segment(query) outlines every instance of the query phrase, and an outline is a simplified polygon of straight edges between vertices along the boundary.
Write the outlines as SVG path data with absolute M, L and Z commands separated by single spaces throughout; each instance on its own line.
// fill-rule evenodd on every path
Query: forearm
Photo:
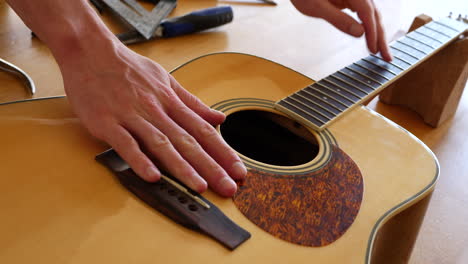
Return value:
M 160 65 L 126 48 L 105 26 L 86 0 L 6 0 L 23 20 L 51 50 L 60 67 L 68 100 L 75 113 L 93 136 L 106 142 L 115 149 L 137 174 L 149 181 L 156 181 L 160 176 L 160 172 L 153 160 L 156 160 L 174 176 L 198 192 L 206 190 L 208 183 L 215 191 L 224 196 L 232 196 L 238 188 L 233 180 L 243 180 L 247 172 L 242 162 L 233 149 L 228 146 L 213 127 L 223 122 L 225 118 L 224 114 L 212 110 L 188 92 Z
M 29 28 L 49 47 L 60 66 L 61 65 L 71 61 L 75 58 L 81 58 L 89 56 L 97 50 L 110 50 L 117 42 L 112 33 L 101 20 L 86 0 L 75 0 L 71 1 L 55 0 L 43 0 L 39 1 L 31 0 L 6 0 L 9 4 L 22 19 Z

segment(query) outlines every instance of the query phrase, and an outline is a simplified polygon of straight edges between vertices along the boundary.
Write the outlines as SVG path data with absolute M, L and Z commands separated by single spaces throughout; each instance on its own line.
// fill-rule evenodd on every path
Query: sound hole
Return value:
M 253 110 L 246 110 L 233 113 L 227 116 L 226 121 L 220 126 L 220 130 L 223 137 L 230 146 L 243 155 L 260 162 L 272 165 L 285 166 L 292 166 L 304 164 L 312 160 L 317 154 L 319 150 L 318 144 L 314 135 L 310 133 L 307 129 L 298 123 L 288 118 L 270 112 Z

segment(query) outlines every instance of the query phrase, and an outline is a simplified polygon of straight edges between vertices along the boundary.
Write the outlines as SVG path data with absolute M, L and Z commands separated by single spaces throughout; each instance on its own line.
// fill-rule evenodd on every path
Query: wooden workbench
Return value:
M 193 10 L 223 4 L 232 4 L 235 16 L 233 23 L 208 32 L 171 39 L 155 41 L 132 46 L 135 51 L 155 60 L 168 70 L 203 54 L 222 51 L 232 51 L 248 53 L 264 57 L 289 67 L 317 80 L 366 55 L 367 51 L 363 39 L 354 39 L 339 32 L 321 20 L 309 18 L 299 14 L 288 1 L 278 0 L 279 5 L 275 7 L 255 4 L 235 4 L 228 2 L 205 0 L 194 1 L 180 0 L 178 6 L 172 15 L 177 16 Z M 440 180 L 434 193 L 414 251 L 410 263 L 468 263 L 468 256 L 462 252 L 468 251 L 468 236 L 466 236 L 468 212 L 465 207 L 468 198 L 468 144 L 464 137 L 468 128 L 468 96 L 465 92 L 455 117 L 435 129 L 423 124 L 416 114 L 399 107 L 384 105 L 375 100 L 368 105 L 410 131 L 427 144 L 435 153 L 439 159 L 442 171 Z M 17 65 L 30 74 L 37 86 L 38 91 L 34 97 L 43 97 L 64 94 L 61 76 L 58 68 L 48 49 L 39 40 L 31 38 L 30 32 L 8 6 L 2 1 L 0 5 L 0 57 Z M 383 21 L 387 31 L 387 38 L 391 39 L 409 27 L 413 18 L 420 13 L 425 13 L 436 18 L 445 15 L 450 11 L 459 12 L 463 10 L 468 11 L 468 5 L 465 0 L 431 1 L 375 0 L 382 11 Z M 0 72 L 0 102 L 29 98 L 29 94 L 16 79 Z M 104 20 L 118 32 L 119 27 L 113 24 L 107 16 Z

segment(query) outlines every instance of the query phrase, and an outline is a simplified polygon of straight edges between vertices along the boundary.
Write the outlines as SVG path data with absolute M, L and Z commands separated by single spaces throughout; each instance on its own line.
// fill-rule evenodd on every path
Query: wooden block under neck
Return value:
M 468 37 L 464 36 L 449 45 L 391 85 L 385 89 L 380 95 L 379 99 L 384 103 L 405 106 L 417 112 L 427 124 L 433 127 L 437 127 L 455 114 L 468 77 Z M 411 26 L 409 31 L 412 31 L 432 21 L 431 17 L 424 15 L 417 16 Z

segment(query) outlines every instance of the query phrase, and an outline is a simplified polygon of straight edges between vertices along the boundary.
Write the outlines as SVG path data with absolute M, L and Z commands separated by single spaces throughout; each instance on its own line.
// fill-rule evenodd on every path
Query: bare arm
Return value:
M 246 169 L 234 151 L 225 143 L 212 126 L 222 123 L 225 117 L 222 113 L 212 110 L 195 97 L 182 88 L 173 77 L 158 64 L 135 53 L 120 43 L 102 22 L 86 0 L 65 1 L 61 0 L 6 0 L 10 5 L 38 37 L 48 45 L 60 68 L 63 78 L 66 93 L 73 109 L 85 127 L 96 137 L 107 142 L 125 159 L 138 175 L 148 181 L 157 181 L 160 177 L 160 169 L 165 169 L 196 191 L 203 192 L 209 186 L 223 196 L 232 196 L 237 189 L 233 179 L 243 179 L 246 173 Z

